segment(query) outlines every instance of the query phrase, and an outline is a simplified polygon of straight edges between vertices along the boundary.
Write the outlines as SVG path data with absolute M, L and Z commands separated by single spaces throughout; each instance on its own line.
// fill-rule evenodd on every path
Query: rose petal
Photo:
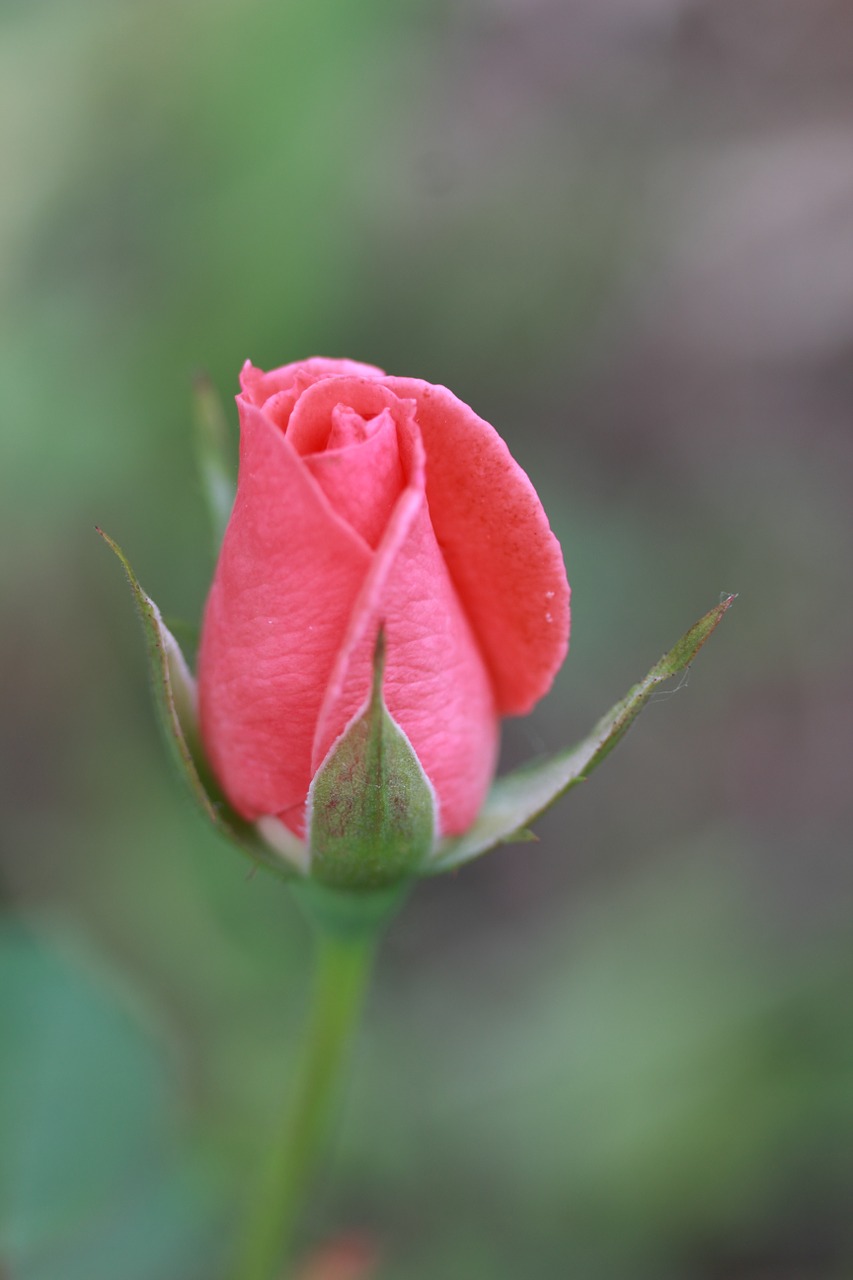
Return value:
M 569 591 L 560 545 L 551 530 L 535 490 L 494 429 L 447 389 L 414 379 L 390 377 L 383 381 L 401 397 L 416 399 L 418 421 L 427 455 L 427 499 L 437 539 L 492 676 L 501 714 L 524 714 L 546 693 L 567 652 L 569 628 Z
M 313 357 L 305 360 L 288 364 L 269 371 L 264 371 L 254 366 L 248 359 L 241 370 L 240 383 L 244 398 L 261 408 L 271 396 L 283 391 L 288 391 L 299 383 L 303 389 L 319 379 L 334 376 L 383 377 L 383 371 L 374 366 L 347 359 L 337 359 L 322 357 Z
M 363 377 L 328 377 L 311 384 L 301 395 L 288 424 L 287 433 L 290 444 L 303 456 L 319 453 L 327 448 L 335 411 L 338 406 L 342 406 L 366 419 L 375 417 L 387 410 L 396 422 L 402 425 L 414 423 L 416 405 L 413 400 L 399 397 L 380 380 Z
M 382 377 L 382 371 L 376 367 L 345 359 L 329 359 L 322 357 L 313 357 L 304 361 L 292 363 L 268 372 L 261 371 L 246 360 L 240 375 L 243 398 L 264 409 L 268 417 L 284 431 L 288 428 L 291 413 L 297 401 L 305 390 L 316 382 L 333 376 Z
M 353 527 L 373 549 L 377 547 L 404 485 L 397 440 L 397 426 L 387 409 L 380 416 L 371 420 L 372 434 L 361 442 L 311 455 L 304 459 L 304 464 L 322 489 L 333 509 Z
M 233 806 L 249 820 L 276 813 L 297 832 L 310 780 L 313 737 L 323 697 L 355 603 L 373 557 L 364 542 L 343 520 L 336 516 L 291 445 L 264 413 L 240 396 L 241 458 L 237 497 L 206 608 L 199 659 L 200 712 L 202 732 L 213 767 Z
M 329 685 L 315 739 L 313 766 L 316 771 L 340 734 L 365 704 L 371 683 L 373 647 L 380 622 L 385 625 L 387 646 L 384 692 L 389 711 L 409 739 L 438 796 L 441 834 L 450 835 L 464 831 L 475 819 L 494 773 L 498 742 L 498 725 L 490 677 L 438 546 L 425 502 L 423 452 L 419 435 L 411 426 L 400 428 L 400 450 L 408 482 L 390 520 L 352 614 L 348 631 Z

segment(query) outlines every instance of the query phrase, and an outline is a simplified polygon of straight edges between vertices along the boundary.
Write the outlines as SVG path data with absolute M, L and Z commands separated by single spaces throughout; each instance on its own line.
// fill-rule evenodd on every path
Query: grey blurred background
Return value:
M 575 597 L 572 652 L 550 700 L 504 733 L 506 765 L 577 739 L 723 591 L 741 596 L 681 690 L 657 699 L 603 770 L 540 823 L 541 844 L 506 849 L 417 893 L 388 937 L 349 1088 L 342 1137 L 303 1226 L 306 1248 L 355 1226 L 379 1244 L 378 1280 L 841 1280 L 853 1273 L 853 1060 L 851 918 L 853 334 L 853 7 L 848 0 L 464 0 L 455 2 L 4 0 L 0 8 L 2 521 L 2 931 L 0 935 L 0 1264 L 14 1280 L 214 1280 L 223 1275 L 234 1210 L 286 1080 L 308 988 L 308 935 L 284 889 L 257 875 L 205 828 L 170 772 L 150 711 L 141 639 L 118 567 L 92 530 L 97 521 L 119 540 L 167 616 L 197 621 L 212 563 L 190 434 L 191 376 L 205 368 L 229 403 L 243 359 L 268 367 L 312 354 L 345 355 L 446 384 L 496 426 L 537 486 L 564 548 Z

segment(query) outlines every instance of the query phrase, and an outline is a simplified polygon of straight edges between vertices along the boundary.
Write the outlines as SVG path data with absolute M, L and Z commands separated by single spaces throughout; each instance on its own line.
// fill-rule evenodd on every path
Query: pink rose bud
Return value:
M 434 817 L 431 839 L 459 836 L 474 823 L 494 775 L 500 716 L 525 713 L 547 692 L 568 648 L 569 592 L 561 552 L 533 487 L 493 428 L 445 388 L 345 360 L 315 358 L 265 373 L 246 363 L 240 381 L 241 452 L 237 493 L 205 611 L 199 657 L 200 732 L 211 765 L 232 807 L 249 822 L 277 820 L 299 837 L 313 826 L 308 791 L 333 807 L 340 777 L 353 777 L 352 745 L 371 739 L 364 719 L 372 705 L 390 716 L 391 730 L 415 759 L 416 770 L 430 785 Z M 315 782 L 340 751 L 334 788 Z M 384 667 L 377 686 L 374 658 L 380 628 L 384 636 Z

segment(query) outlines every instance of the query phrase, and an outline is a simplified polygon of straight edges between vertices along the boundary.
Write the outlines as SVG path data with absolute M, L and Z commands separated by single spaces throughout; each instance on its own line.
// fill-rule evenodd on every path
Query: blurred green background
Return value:
M 853 1274 L 853 987 L 851 846 L 853 469 L 853 8 L 847 0 L 360 0 L 73 0 L 4 0 L 0 6 L 2 522 L 2 929 L 0 933 L 0 1273 L 15 1280 L 219 1280 L 238 1201 L 287 1079 L 308 987 L 308 935 L 285 890 L 247 867 L 203 825 L 170 772 L 150 711 L 141 639 L 120 569 L 92 530 L 97 521 L 119 540 L 166 615 L 197 619 L 212 564 L 189 432 L 191 376 L 205 368 L 229 402 L 244 358 L 266 367 L 314 354 L 345 355 L 448 385 L 497 426 L 535 482 L 564 547 L 575 597 L 572 652 L 553 695 L 529 720 L 506 725 L 506 764 L 576 739 L 725 590 L 741 597 L 681 690 L 655 701 L 606 767 L 540 824 L 541 844 L 507 849 L 416 894 L 388 938 L 349 1088 L 342 1136 L 303 1225 L 306 1248 L 355 1227 L 379 1243 L 378 1280 L 838 1280 Z

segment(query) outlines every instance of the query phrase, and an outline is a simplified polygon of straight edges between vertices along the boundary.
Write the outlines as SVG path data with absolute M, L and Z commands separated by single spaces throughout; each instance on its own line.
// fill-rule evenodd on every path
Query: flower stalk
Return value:
M 382 928 L 401 900 L 400 891 L 359 895 L 338 893 L 307 883 L 295 890 L 313 926 L 315 946 L 314 976 L 310 1010 L 291 1087 L 280 1127 L 274 1131 L 255 1191 L 249 1203 L 233 1272 L 234 1280 L 284 1280 L 292 1254 L 294 1235 L 305 1200 L 332 1128 Z

